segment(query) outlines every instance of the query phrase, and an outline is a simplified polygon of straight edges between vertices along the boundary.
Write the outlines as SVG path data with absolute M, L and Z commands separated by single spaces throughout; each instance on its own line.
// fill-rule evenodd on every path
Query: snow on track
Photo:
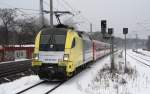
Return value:
M 131 86 L 132 93 L 130 94 L 149 94 L 150 92 L 150 74 L 149 76 L 150 72 L 150 67 L 146 66 L 143 64 L 135 60 L 131 57 L 127 55 L 127 61 L 131 63 L 129 64 L 133 64 L 131 65 L 136 68 L 137 72 L 137 77 L 133 83 L 132 84 L 132 88 Z M 130 49 L 127 53 L 131 53 Z M 139 59 L 138 56 L 137 59 Z M 133 55 L 132 53 L 131 55 Z M 136 57 L 135 55 L 134 57 Z
M 150 61 L 150 56 L 144 55 L 140 53 L 142 52 L 138 53 L 140 52 L 132 52 L 130 51 L 131 54 L 134 54 L 134 56 L 141 57 L 142 58 Z
M 43 94 L 57 86 L 59 83 L 55 83 L 47 82 L 48 83 L 44 83 L 33 88 L 21 94 Z
M 139 49 L 138 52 L 139 52 L 149 57 L 150 57 L 150 51 L 146 51 L 146 50 Z
M 138 54 L 134 52 L 130 51 L 128 54 L 134 58 L 150 66 L 150 57 L 145 56 L 140 54 Z
M 0 85 L 0 94 L 16 94 L 16 92 L 20 91 L 35 84 L 40 82 L 41 80 L 40 81 L 39 77 L 35 76 L 25 76 L 27 77 L 23 77 L 12 82 L 6 83 Z

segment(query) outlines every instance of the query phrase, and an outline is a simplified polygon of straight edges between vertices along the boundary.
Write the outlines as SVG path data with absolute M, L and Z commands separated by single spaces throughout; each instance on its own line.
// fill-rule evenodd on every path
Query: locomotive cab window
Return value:
M 40 43 L 43 44 L 49 44 L 51 36 L 52 35 L 41 35 L 40 39 Z
M 66 36 L 64 35 L 55 35 L 55 44 L 65 44 L 66 38 Z

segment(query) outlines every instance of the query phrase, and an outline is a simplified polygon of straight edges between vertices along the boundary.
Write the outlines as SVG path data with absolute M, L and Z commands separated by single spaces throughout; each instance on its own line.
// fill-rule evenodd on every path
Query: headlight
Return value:
M 39 58 L 39 54 L 35 53 L 34 55 L 33 53 L 33 58 L 34 60 L 38 60 Z
M 64 54 L 63 60 L 66 61 L 70 60 L 69 59 L 69 54 Z

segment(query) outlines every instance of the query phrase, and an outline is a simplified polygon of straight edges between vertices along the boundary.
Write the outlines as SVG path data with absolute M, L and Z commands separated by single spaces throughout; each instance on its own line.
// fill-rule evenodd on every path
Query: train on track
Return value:
M 73 29 L 63 28 L 58 28 L 54 27 L 52 28 L 48 27 L 43 29 L 38 33 L 38 34 L 35 40 L 35 46 L 33 58 L 32 63 L 33 68 L 36 74 L 38 74 L 41 79 L 50 79 L 62 77 L 70 77 L 80 68 L 84 67 L 89 62 L 94 61 L 110 53 L 110 44 L 94 40 L 86 33 L 85 32 L 77 31 Z

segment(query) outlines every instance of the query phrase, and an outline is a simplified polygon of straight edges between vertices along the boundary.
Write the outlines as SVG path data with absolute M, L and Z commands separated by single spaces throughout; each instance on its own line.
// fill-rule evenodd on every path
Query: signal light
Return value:
M 69 54 L 64 54 L 63 60 L 66 61 L 70 60 L 69 59 Z
M 109 35 L 113 34 L 113 28 L 108 28 L 108 34 L 111 34 Z
M 107 28 L 106 20 L 101 20 L 101 28 Z
M 123 28 L 123 34 L 127 34 L 128 32 L 128 28 Z
M 104 37 L 106 33 L 107 24 L 106 20 L 101 20 L 101 32 L 103 35 Z

